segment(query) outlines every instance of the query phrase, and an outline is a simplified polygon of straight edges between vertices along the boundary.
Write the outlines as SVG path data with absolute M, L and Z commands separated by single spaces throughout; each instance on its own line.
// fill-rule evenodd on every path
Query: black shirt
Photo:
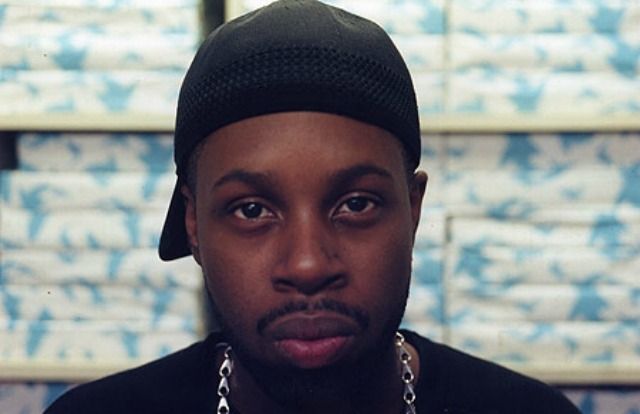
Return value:
M 580 414 L 563 394 L 543 383 L 489 362 L 468 355 L 444 345 L 438 344 L 409 331 L 402 331 L 407 341 L 415 347 L 420 356 L 420 374 L 416 388 L 416 406 L 418 414 Z M 45 414 L 107 414 L 149 413 L 212 414 L 216 412 L 218 399 L 216 391 L 219 380 L 215 358 L 216 346 L 222 339 L 220 334 L 211 334 L 206 340 L 146 365 L 79 386 L 66 393 L 48 408 Z

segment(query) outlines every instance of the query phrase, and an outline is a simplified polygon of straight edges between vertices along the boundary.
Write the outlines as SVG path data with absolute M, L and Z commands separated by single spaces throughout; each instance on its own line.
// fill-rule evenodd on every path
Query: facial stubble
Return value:
M 304 369 L 282 364 L 269 363 L 253 352 L 228 318 L 220 310 L 208 291 L 212 313 L 219 324 L 225 338 L 232 348 L 235 356 L 251 375 L 254 381 L 268 396 L 282 406 L 294 412 L 300 412 L 306 407 L 318 408 L 348 402 L 359 408 L 353 412 L 358 412 L 372 402 L 380 391 L 379 387 L 384 385 L 387 378 L 383 378 L 386 366 L 383 362 L 395 357 L 394 338 L 405 311 L 409 290 L 408 282 L 402 294 L 390 307 L 389 316 L 378 337 L 371 340 L 358 356 L 351 360 L 339 361 L 331 365 L 315 369 Z M 262 323 L 279 310 L 274 310 L 260 318 Z M 368 319 L 368 315 L 361 310 L 356 309 L 352 311 Z M 345 309 L 354 309 L 345 304 L 341 304 Z M 258 321 L 256 331 L 260 330 Z

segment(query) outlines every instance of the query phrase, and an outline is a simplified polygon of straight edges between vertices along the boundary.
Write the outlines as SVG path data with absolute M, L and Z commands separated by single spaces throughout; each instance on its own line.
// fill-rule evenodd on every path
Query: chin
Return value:
M 251 375 L 258 386 L 270 397 L 283 406 L 293 411 L 304 412 L 304 407 L 321 407 L 348 401 L 364 403 L 372 398 L 370 384 L 372 378 L 380 378 L 381 361 L 390 356 L 395 359 L 394 338 L 404 312 L 404 305 L 386 323 L 377 329 L 377 334 L 371 333 L 372 326 L 360 333 L 360 338 L 353 338 L 356 343 L 352 352 L 329 364 L 308 368 L 297 366 L 277 358 L 264 357 L 270 352 L 253 351 L 254 347 L 244 341 L 238 332 L 223 323 L 223 330 L 238 359 Z
M 241 343 L 231 344 L 238 358 L 251 375 L 260 388 L 268 395 L 284 407 L 299 411 L 305 406 L 317 408 L 347 401 L 365 401 L 369 398 L 367 385 L 371 382 L 371 378 L 376 378 L 380 376 L 379 371 L 380 361 L 384 359 L 390 352 L 394 352 L 393 339 L 395 332 L 395 327 L 381 339 L 369 343 L 374 344 L 356 355 L 351 355 L 327 365 L 310 368 L 304 368 L 286 363 L 273 363 L 265 361 L 261 355 L 256 355 L 246 350 Z

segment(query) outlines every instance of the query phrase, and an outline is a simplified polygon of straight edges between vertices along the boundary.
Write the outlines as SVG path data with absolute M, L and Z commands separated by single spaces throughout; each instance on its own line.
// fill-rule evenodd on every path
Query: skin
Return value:
M 245 119 L 218 130 L 207 137 L 197 163 L 197 187 L 194 195 L 186 185 L 182 189 L 187 205 L 185 222 L 193 256 L 202 268 L 217 315 L 234 349 L 235 367 L 231 385 L 231 404 L 242 413 L 324 412 L 343 413 L 354 412 L 401 413 L 402 405 L 398 365 L 392 338 L 404 311 L 411 273 L 411 254 L 428 176 L 420 171 L 407 181 L 399 140 L 383 129 L 342 116 L 312 112 L 287 112 Z M 336 370 L 332 384 L 345 380 L 341 368 L 368 372 L 360 385 L 342 385 L 318 398 L 303 393 L 294 406 L 289 406 L 268 389 L 269 378 L 260 377 L 261 368 L 277 377 L 313 375 L 324 370 Z M 349 332 L 338 337 L 336 352 L 305 352 L 308 342 L 293 340 L 293 348 L 274 336 L 292 318 L 295 331 L 315 332 L 314 324 L 319 326 L 326 317 L 331 330 L 337 325 Z M 330 398 L 346 387 L 357 388 L 357 398 Z M 419 357 L 411 346 L 413 369 L 417 373 Z M 337 303 L 349 311 L 343 312 L 322 303 Z M 316 341 L 313 350 L 324 349 Z M 301 343 L 304 351 L 294 352 Z M 291 304 L 301 308 L 291 311 Z

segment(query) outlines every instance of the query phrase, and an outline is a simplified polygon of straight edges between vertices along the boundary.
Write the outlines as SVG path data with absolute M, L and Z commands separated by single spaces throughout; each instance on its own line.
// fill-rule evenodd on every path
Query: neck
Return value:
M 231 380 L 231 393 L 229 397 L 232 413 L 253 414 L 270 414 L 297 413 L 301 412 L 313 414 L 325 413 L 348 414 L 365 412 L 379 414 L 396 414 L 404 412 L 404 403 L 402 399 L 403 385 L 400 379 L 400 366 L 395 346 L 391 346 L 377 362 L 374 370 L 362 382 L 357 384 L 357 389 L 349 390 L 351 397 L 322 403 L 315 401 L 307 404 L 300 402 L 296 407 L 286 407 L 279 403 L 264 391 L 238 357 L 234 354 L 234 370 Z M 412 366 L 417 362 L 417 355 L 413 355 Z M 222 362 L 222 351 L 219 355 L 219 362 Z M 410 347 L 410 353 L 415 354 L 414 350 Z

